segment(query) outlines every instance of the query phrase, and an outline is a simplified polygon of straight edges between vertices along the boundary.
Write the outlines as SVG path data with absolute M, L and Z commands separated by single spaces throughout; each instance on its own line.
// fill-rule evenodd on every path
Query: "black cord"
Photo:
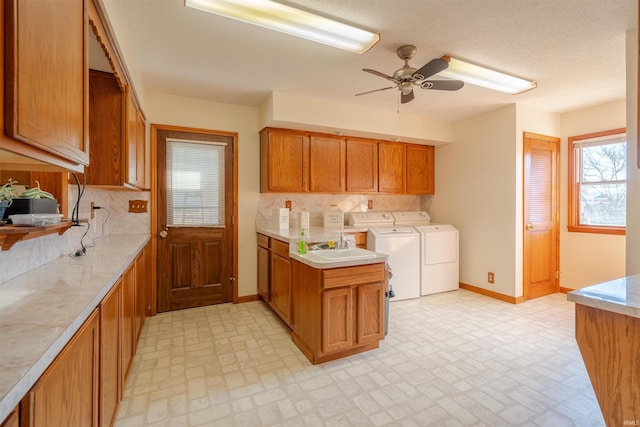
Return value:
M 79 221 L 78 225 L 82 225 L 81 223 L 88 225 L 80 240 L 81 249 L 78 250 L 74 253 L 69 254 L 70 257 L 80 257 L 86 255 L 86 251 L 87 247 L 84 245 L 83 241 L 86 235 L 87 235 L 90 228 L 90 222 L 86 220 L 81 220 L 83 221 Z
M 71 173 L 76 183 L 78 191 L 78 196 L 72 213 L 71 220 L 73 226 L 80 226 L 79 213 L 79 207 L 82 196 L 85 190 L 86 184 L 86 175 L 83 175 L 83 181 L 82 188 L 80 187 L 80 183 L 75 173 Z

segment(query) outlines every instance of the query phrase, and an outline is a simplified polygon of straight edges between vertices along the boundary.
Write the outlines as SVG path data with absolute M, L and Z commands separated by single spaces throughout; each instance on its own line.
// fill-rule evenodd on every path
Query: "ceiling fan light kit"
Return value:
M 259 26 L 338 48 L 361 54 L 365 52 L 375 45 L 380 38 L 379 34 L 368 31 L 340 22 L 299 9 L 269 0 L 244 0 L 240 2 L 231 0 L 185 0 L 185 6 Z
M 454 79 L 459 79 L 467 83 L 511 94 L 519 94 L 533 89 L 537 87 L 537 82 L 523 79 L 473 64 L 457 59 L 449 57 L 445 57 L 449 63 L 449 67 L 438 74 L 441 76 Z

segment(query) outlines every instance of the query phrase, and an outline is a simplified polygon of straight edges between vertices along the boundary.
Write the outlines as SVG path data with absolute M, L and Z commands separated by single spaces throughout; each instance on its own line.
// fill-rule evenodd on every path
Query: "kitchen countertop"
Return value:
M 296 250 L 300 235 L 301 228 L 278 229 L 270 228 L 263 228 L 256 226 L 257 232 L 290 244 L 291 248 L 289 255 L 291 258 L 317 269 L 325 269 L 355 266 L 373 264 L 388 261 L 387 255 L 370 251 L 372 257 L 366 258 L 343 260 L 334 260 L 328 261 L 319 257 L 311 250 L 304 254 L 299 254 Z M 367 232 L 367 228 L 346 226 L 342 229 L 332 229 L 321 227 L 312 227 L 307 231 L 305 231 L 305 239 L 308 244 L 333 240 L 339 240 L 341 233 Z M 337 252 L 341 249 L 335 249 Z
M 576 303 L 632 317 L 640 318 L 640 275 L 632 275 L 572 291 L 567 294 L 567 299 Z
M 68 342 L 135 258 L 151 237 L 147 234 L 108 235 L 98 241 L 95 247 L 89 249 L 84 257 L 71 258 L 63 256 L 4 283 L 0 284 L 0 385 L 0 423 L 4 420 L 21 400 Z

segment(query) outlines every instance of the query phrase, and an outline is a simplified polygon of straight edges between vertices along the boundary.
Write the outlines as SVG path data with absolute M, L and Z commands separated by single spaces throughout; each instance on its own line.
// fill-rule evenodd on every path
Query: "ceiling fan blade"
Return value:
M 413 90 L 407 94 L 401 93 L 401 102 L 402 104 L 407 103 L 413 100 L 414 99 L 414 95 Z
M 363 69 L 363 71 L 367 72 L 372 74 L 386 79 L 392 81 L 396 83 L 398 83 L 398 80 L 393 77 L 372 69 Z
M 361 93 L 356 94 L 355 96 L 358 96 L 375 92 L 391 89 L 396 88 L 396 86 L 392 86 L 390 87 L 389 87 L 373 90 Z
M 464 82 L 459 80 L 433 80 L 431 81 L 424 81 L 420 82 L 421 88 L 426 89 L 438 90 L 455 91 L 460 89 L 464 86 Z
M 419 69 L 415 72 L 413 74 L 414 79 L 419 80 L 428 78 L 448 68 L 448 62 L 442 58 L 438 58 L 432 60 Z

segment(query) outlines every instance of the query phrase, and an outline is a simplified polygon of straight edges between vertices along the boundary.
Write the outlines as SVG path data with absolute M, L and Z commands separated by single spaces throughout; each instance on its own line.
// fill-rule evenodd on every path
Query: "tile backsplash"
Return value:
M 54 234 L 17 243 L 8 251 L 0 251 L 0 283 L 4 282 L 59 257 L 74 253 L 81 248 L 81 239 L 87 250 L 102 237 L 112 234 L 148 233 L 150 229 L 150 213 L 128 213 L 128 200 L 144 200 L 149 201 L 149 192 L 118 190 L 107 190 L 94 187 L 87 187 L 81 199 L 79 213 L 79 218 L 83 219 L 90 218 L 90 205 L 91 201 L 103 209 L 95 210 L 95 219 L 89 219 L 90 227 L 87 231 L 86 224 L 76 227 L 72 227 L 61 236 Z M 69 185 L 69 216 L 71 215 L 77 199 L 77 189 L 76 185 Z
M 322 226 L 324 219 L 324 210 L 332 205 L 337 205 L 345 214 L 345 221 L 347 221 L 347 212 L 377 211 L 407 211 L 426 210 L 430 204 L 431 196 L 408 195 L 368 195 L 334 194 L 302 194 L 298 193 L 284 194 L 262 193 L 259 198 L 256 216 L 256 224 L 267 227 L 271 224 L 272 208 L 285 207 L 286 201 L 291 201 L 290 227 L 298 228 L 298 211 L 305 210 L 310 212 L 310 226 Z M 372 201 L 372 209 L 368 208 L 368 201 Z

